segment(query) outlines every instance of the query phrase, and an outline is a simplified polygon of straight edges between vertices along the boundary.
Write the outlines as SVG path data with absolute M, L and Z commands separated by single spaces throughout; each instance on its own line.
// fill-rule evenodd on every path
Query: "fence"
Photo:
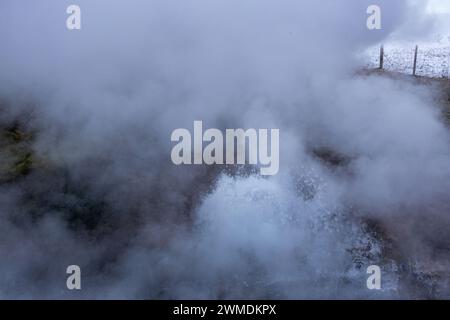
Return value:
M 422 76 L 446 78 L 450 78 L 450 47 L 424 47 L 422 48 L 417 45 L 413 48 L 401 47 L 396 47 L 386 51 L 385 45 L 380 47 L 377 61 L 379 69 L 382 69 L 410 74 L 417 76 Z

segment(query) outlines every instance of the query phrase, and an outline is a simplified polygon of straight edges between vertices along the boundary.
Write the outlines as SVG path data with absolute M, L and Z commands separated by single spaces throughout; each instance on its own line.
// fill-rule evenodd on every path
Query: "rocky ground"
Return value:
M 353 247 L 348 250 L 352 256 L 355 269 L 360 269 L 372 261 L 381 261 L 383 270 L 394 276 L 392 280 L 397 288 L 399 297 L 426 298 L 446 298 L 449 292 L 450 266 L 450 249 L 445 236 L 435 244 L 435 249 L 427 255 L 405 256 L 400 253 L 401 239 L 415 236 L 411 234 L 397 235 L 391 231 L 389 224 L 395 224 L 399 221 L 379 221 L 375 219 L 354 218 L 351 211 L 347 211 L 343 216 L 339 217 L 340 223 L 348 224 L 360 229 L 364 236 L 355 240 Z M 35 156 L 33 152 L 33 139 L 38 133 L 28 126 L 25 115 L 1 121 L 0 126 L 0 184 L 20 184 L 32 172 L 42 176 L 55 175 L 64 177 L 64 170 L 57 166 Z M 437 104 L 441 108 L 442 118 L 450 127 L 450 80 L 442 78 L 433 78 L 420 76 L 414 77 L 397 72 L 373 69 L 366 69 L 358 72 L 359 76 L 377 75 L 429 88 L 434 94 Z M 97 238 L 96 231 L 101 220 L 92 219 L 92 216 L 101 216 L 109 209 L 104 204 L 85 196 L 82 190 L 74 191 L 76 188 L 66 181 L 67 191 L 75 199 L 79 199 L 79 203 L 70 210 L 69 218 L 73 222 L 74 230 L 82 226 L 82 230 L 89 230 Z M 331 167 L 345 167 L 351 160 L 346 156 L 327 149 L 310 150 L 315 156 Z M 35 204 L 37 198 L 42 198 L 39 204 L 45 207 L 58 205 L 54 203 L 46 203 L 46 194 L 41 195 L 42 189 L 30 187 L 27 194 L 30 198 L 24 200 L 24 207 Z M 311 196 L 311 189 L 302 181 L 300 189 L 306 199 Z M 205 191 L 208 187 L 208 180 L 212 181 L 217 176 L 217 172 L 205 177 Z M 40 211 L 30 208 L 30 214 Z M 92 215 L 92 211 L 99 214 Z M 431 223 L 429 220 L 422 223 Z

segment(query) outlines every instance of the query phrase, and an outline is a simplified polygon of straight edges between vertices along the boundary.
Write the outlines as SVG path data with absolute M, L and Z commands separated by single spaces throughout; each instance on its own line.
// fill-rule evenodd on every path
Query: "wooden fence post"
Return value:
M 379 69 L 381 70 L 383 69 L 384 61 L 384 47 L 385 46 L 381 45 L 380 50 L 380 54 L 379 63 L 380 61 Z
M 415 48 L 414 59 L 413 72 L 413 76 L 416 76 L 417 63 L 418 49 L 418 45 L 416 45 Z

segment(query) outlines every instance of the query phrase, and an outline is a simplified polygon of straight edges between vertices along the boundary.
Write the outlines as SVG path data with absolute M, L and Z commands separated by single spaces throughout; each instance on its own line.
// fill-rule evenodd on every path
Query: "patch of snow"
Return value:
M 450 36 L 440 36 L 435 42 L 420 42 L 416 43 L 406 42 L 391 42 L 384 45 L 384 69 L 390 71 L 399 72 L 409 74 L 413 74 L 413 67 L 415 46 L 418 45 L 418 54 L 416 74 L 420 76 L 436 77 L 441 78 L 441 77 L 450 78 Z M 379 62 L 380 46 L 375 46 L 370 48 L 363 53 L 364 59 L 366 63 L 365 67 L 370 68 L 379 68 Z

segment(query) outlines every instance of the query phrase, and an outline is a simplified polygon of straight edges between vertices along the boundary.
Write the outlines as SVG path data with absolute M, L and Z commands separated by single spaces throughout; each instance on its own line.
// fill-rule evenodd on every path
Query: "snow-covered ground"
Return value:
M 418 45 L 418 57 L 416 74 L 421 76 L 436 77 L 443 77 L 450 78 L 450 37 L 445 36 L 434 42 L 421 42 L 417 43 L 405 42 L 391 42 L 384 44 L 384 69 L 408 74 L 412 74 L 413 70 L 413 66 L 415 45 Z M 380 46 L 375 46 L 367 50 L 364 54 L 364 61 L 366 61 L 366 67 L 371 68 L 375 68 L 379 67 Z

